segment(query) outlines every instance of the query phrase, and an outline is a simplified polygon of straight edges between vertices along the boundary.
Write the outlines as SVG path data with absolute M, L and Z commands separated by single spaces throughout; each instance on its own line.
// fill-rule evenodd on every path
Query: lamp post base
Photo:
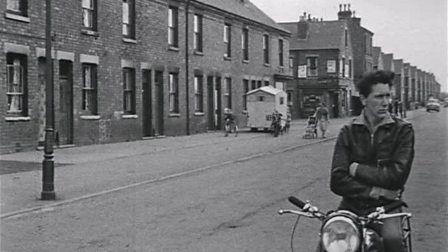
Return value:
M 41 194 L 41 200 L 54 200 L 56 199 L 56 195 L 54 191 L 42 191 Z

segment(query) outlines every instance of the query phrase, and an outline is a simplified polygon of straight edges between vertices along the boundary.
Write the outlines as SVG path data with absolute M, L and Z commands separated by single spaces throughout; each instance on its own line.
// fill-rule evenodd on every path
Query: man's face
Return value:
M 368 97 L 361 96 L 361 100 L 365 108 L 365 112 L 367 116 L 374 117 L 371 119 L 381 119 L 385 118 L 388 114 L 388 107 L 391 101 L 391 90 L 388 84 L 379 83 L 372 86 L 372 89 Z

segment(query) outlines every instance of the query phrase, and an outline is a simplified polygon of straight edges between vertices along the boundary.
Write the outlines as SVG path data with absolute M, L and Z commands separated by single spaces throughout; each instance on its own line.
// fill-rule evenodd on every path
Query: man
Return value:
M 393 84 L 394 73 L 387 71 L 378 71 L 366 74 L 357 85 L 364 108 L 360 116 L 356 118 L 341 129 L 335 146 L 331 172 L 331 191 L 343 197 L 339 208 L 349 210 L 355 213 L 360 214 L 369 209 L 385 205 L 400 198 L 409 174 L 414 156 L 414 132 L 411 124 L 401 119 L 391 116 L 388 111 L 391 95 L 391 88 Z M 380 231 L 383 237 L 386 251 L 401 251 L 401 228 L 399 218 L 386 220 Z
M 316 120 L 317 118 L 319 128 L 321 132 L 322 138 L 326 138 L 326 136 L 325 136 L 328 125 L 329 120 L 329 112 L 327 108 L 326 109 L 326 104 L 322 102 L 323 103 L 320 103 L 316 111 Z

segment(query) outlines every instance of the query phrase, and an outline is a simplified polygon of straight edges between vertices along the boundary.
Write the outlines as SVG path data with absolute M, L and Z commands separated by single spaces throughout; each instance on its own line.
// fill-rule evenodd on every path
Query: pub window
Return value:
M 177 48 L 178 46 L 178 10 L 177 8 L 173 6 L 169 6 L 168 13 L 168 42 L 169 46 Z
M 318 74 L 318 58 L 316 57 L 307 57 L 307 76 L 317 76 Z
M 178 79 L 178 73 L 169 73 L 169 109 L 170 113 L 179 113 L 179 98 Z
M 123 110 L 124 114 L 136 114 L 136 100 L 135 102 L 136 96 L 135 75 L 135 69 L 131 68 L 123 68 Z
M 134 0 L 123 0 L 122 3 L 122 22 L 123 20 L 122 29 L 122 33 L 124 37 L 131 38 L 135 38 L 135 4 Z
M 22 116 L 28 116 L 27 105 L 27 74 L 27 57 L 24 55 L 9 53 L 8 52 L 6 65 L 7 69 L 7 93 L 6 91 L 8 105 L 7 108 L 7 113 L 14 114 Z
M 82 8 L 83 22 L 83 26 L 84 28 L 96 31 L 97 29 L 97 0 L 82 0 Z
M 82 95 L 82 109 L 91 115 L 98 115 L 97 106 L 97 65 L 93 64 L 82 64 L 82 74 L 83 78 Z

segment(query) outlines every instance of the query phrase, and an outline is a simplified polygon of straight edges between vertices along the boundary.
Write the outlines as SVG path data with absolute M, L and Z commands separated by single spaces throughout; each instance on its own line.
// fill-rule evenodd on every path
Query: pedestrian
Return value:
M 346 125 L 342 127 L 335 145 L 332 163 L 330 184 L 332 192 L 343 197 L 339 208 L 351 211 L 358 214 L 362 213 L 369 209 L 383 206 L 400 199 L 410 172 L 414 156 L 414 133 L 412 124 L 404 120 L 390 115 L 388 111 L 394 76 L 393 72 L 382 70 L 366 74 L 357 85 L 363 106 L 361 114 Z M 392 218 L 384 221 L 383 226 L 377 230 L 383 238 L 386 252 L 398 252 L 402 250 L 401 218 Z
M 397 117 L 399 113 L 399 100 L 400 99 L 396 98 L 395 97 L 393 105 L 394 113 L 393 111 L 394 115 L 395 116 Z
M 318 126 L 321 132 L 322 138 L 326 138 L 326 133 L 329 121 L 329 112 L 324 102 L 321 102 L 317 108 L 316 111 L 316 117 Z

